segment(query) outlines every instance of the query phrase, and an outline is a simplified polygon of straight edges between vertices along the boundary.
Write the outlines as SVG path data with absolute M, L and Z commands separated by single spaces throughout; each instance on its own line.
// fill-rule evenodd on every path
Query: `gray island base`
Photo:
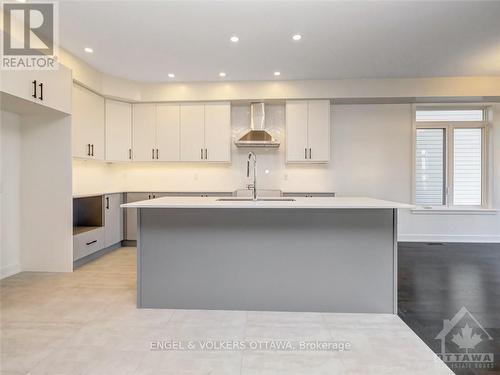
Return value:
M 287 208 L 273 207 L 237 208 L 155 206 L 138 207 L 138 307 L 145 308 L 245 310 L 276 311 L 371 313 L 397 313 L 396 281 L 397 250 L 396 239 L 397 208 Z

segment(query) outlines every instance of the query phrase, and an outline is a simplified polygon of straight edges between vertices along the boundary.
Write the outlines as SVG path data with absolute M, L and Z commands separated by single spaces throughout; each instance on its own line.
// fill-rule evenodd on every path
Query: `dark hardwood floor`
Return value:
M 441 353 L 441 341 L 435 338 L 443 328 L 443 320 L 452 318 L 464 307 L 471 313 L 464 316 L 446 337 L 446 353 L 470 353 L 472 359 L 472 353 L 494 353 L 494 363 L 489 365 L 487 360 L 473 364 L 465 358 L 463 363 L 447 363 L 457 375 L 477 375 L 500 374 L 500 244 L 399 243 L 398 276 L 399 281 L 398 288 L 399 315 L 414 332 L 436 353 Z M 478 323 L 483 327 L 483 332 Z

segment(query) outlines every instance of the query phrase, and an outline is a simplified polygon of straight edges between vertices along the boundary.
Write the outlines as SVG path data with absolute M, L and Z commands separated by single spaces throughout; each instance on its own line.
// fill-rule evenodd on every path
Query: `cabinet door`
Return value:
M 133 208 L 126 208 L 125 211 L 126 211 L 125 215 L 126 219 L 126 227 L 125 240 L 137 240 L 137 209 Z M 152 193 L 126 193 L 126 203 L 130 203 L 149 199 Z
M 182 161 L 200 161 L 204 160 L 204 104 L 187 104 L 180 106 L 180 155 Z
M 105 218 L 104 226 L 105 228 L 105 232 L 104 239 L 105 247 L 111 246 L 123 240 L 123 220 L 122 209 L 119 207 L 122 203 L 122 194 L 110 194 L 104 196 Z
M 180 109 L 179 105 L 158 104 L 156 108 L 156 130 L 157 134 L 156 139 L 156 144 L 158 151 L 158 160 L 163 161 L 180 161 Z
M 73 236 L 73 261 L 77 260 L 94 253 L 105 248 L 104 241 L 104 228 L 98 228 L 93 230 L 92 230 L 78 234 Z
M 71 70 L 60 64 L 59 65 L 59 69 L 54 71 L 48 70 L 40 70 L 36 72 L 37 80 L 38 97 L 41 103 L 44 105 L 66 113 L 71 114 L 71 101 L 72 79 L 72 75 Z M 41 96 L 43 89 L 43 97 Z
M 52 108 L 65 113 L 71 114 L 71 103 L 72 77 L 71 70 L 60 64 L 58 70 L 23 70 L 19 71 L 9 70 L 3 70 L 1 73 L 1 91 L 23 99 L 31 101 L 44 106 Z
M 133 115 L 133 161 L 148 161 L 157 160 L 153 150 L 156 150 L 156 110 L 154 104 L 134 104 L 132 109 Z
M 78 85 L 73 85 L 72 137 L 73 151 L 73 156 L 82 158 L 104 160 L 104 135 L 105 131 L 104 122 L 104 98 Z
M 286 101 L 286 154 L 288 162 L 302 162 L 307 160 L 308 154 L 306 154 L 308 151 L 307 129 L 308 115 L 308 101 Z
M 330 100 L 313 100 L 309 101 L 308 118 L 308 146 L 309 148 L 308 161 L 313 162 L 328 162 L 330 159 Z
M 206 156 L 205 160 L 217 162 L 230 162 L 231 146 L 231 124 L 230 103 L 211 103 L 205 105 L 205 150 Z
M 36 101 L 34 96 L 34 85 L 33 81 L 37 80 L 37 71 L 31 70 L 2 70 L 0 83 L 1 87 L 1 91 L 12 95 L 24 99 L 31 101 Z
M 112 100 L 106 100 L 106 160 L 111 161 L 127 161 L 131 159 L 132 153 L 132 113 L 131 104 Z

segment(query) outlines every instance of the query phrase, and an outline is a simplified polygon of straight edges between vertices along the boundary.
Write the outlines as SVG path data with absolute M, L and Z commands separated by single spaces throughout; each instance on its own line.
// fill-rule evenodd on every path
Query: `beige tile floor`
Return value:
M 398 317 L 391 315 L 302 313 L 137 309 L 135 305 L 135 248 L 122 248 L 70 273 L 21 273 L 0 282 L 1 311 L 1 374 L 93 375 L 198 374 L 274 374 L 286 375 L 303 374 L 400 374 L 430 375 L 451 374 L 447 367 L 435 357 L 431 351 Z M 209 351 L 151 350 L 151 342 L 192 340 L 254 343 L 258 341 L 270 343 L 274 340 L 289 340 L 293 343 L 315 340 L 351 342 L 351 351 L 342 351 L 217 350 Z

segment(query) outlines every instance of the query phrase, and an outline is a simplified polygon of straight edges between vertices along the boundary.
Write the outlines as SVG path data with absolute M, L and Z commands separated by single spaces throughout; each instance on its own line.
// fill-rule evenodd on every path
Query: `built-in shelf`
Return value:
M 98 195 L 96 196 L 92 196 L 73 199 L 73 235 L 77 235 L 86 232 L 103 227 L 104 226 L 103 209 L 103 195 Z
M 86 232 L 91 231 L 102 227 L 98 226 L 73 226 L 73 235 L 77 235 Z

